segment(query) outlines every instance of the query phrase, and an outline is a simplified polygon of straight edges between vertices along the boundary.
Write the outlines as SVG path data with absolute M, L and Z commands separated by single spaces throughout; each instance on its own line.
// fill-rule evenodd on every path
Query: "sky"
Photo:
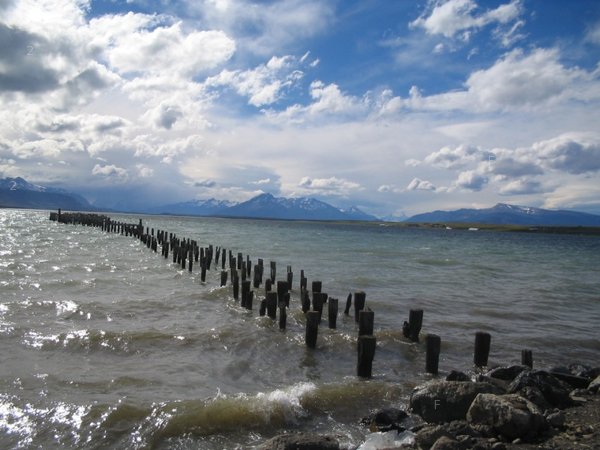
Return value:
M 554 209 L 570 209 L 600 214 L 600 3 L 596 0 L 254 0 L 0 0 L 0 177 L 22 177 L 34 183 L 76 191 L 95 204 L 115 208 L 137 208 L 208 198 L 243 201 L 264 192 L 287 197 L 311 196 L 343 208 L 354 205 L 373 215 L 402 217 L 438 209 L 491 207 L 498 202 Z

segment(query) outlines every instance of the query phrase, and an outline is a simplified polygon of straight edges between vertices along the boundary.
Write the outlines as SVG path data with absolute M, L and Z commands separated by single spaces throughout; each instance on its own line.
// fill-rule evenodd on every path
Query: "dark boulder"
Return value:
M 509 386 L 508 393 L 519 393 L 525 387 L 537 387 L 548 403 L 554 407 L 562 409 L 574 405 L 569 395 L 571 389 L 569 385 L 553 376 L 548 372 L 541 370 L 534 370 L 530 371 L 523 371 L 517 376 Z
M 455 420 L 465 420 L 467 412 L 472 402 L 479 393 L 491 393 L 500 394 L 504 393 L 502 389 L 492 384 L 483 382 L 467 382 L 441 381 L 427 384 L 415 389 L 411 395 L 410 400 L 410 407 L 412 411 L 420 416 L 426 421 L 432 423 L 440 423 L 449 422 Z
M 408 413 L 402 409 L 394 408 L 384 408 L 362 419 L 361 422 L 369 427 L 371 431 L 388 431 L 394 429 L 399 431 L 403 431 L 406 429 L 399 424 L 408 417 Z
M 446 376 L 445 380 L 448 381 L 471 381 L 470 377 L 466 374 L 465 373 L 460 371 L 453 370 Z
M 529 370 L 526 366 L 520 365 L 513 365 L 511 366 L 497 367 L 487 372 L 486 376 L 510 382 L 514 380 L 519 374 L 525 370 Z
M 276 436 L 260 446 L 260 450 L 340 450 L 339 442 L 335 438 L 331 436 L 307 433 L 294 433 L 292 434 L 284 434 Z
M 520 438 L 528 440 L 532 439 L 538 436 L 541 432 L 547 428 L 547 424 L 546 420 L 539 409 L 532 403 L 520 396 L 515 394 L 504 395 L 484 394 L 479 394 L 472 403 L 467 415 L 468 422 L 474 424 L 480 424 L 492 426 L 496 431 L 510 440 Z

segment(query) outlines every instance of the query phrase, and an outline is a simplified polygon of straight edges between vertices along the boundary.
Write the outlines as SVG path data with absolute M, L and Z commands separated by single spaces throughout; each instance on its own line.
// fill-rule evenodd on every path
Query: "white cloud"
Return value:
M 455 181 L 454 186 L 463 189 L 473 191 L 479 191 L 483 189 L 488 182 L 488 178 L 480 174 L 473 170 L 468 170 L 460 173 L 457 180 Z
M 413 179 L 408 185 L 406 189 L 406 190 L 410 191 L 421 190 L 430 191 L 434 191 L 436 190 L 436 186 L 429 181 L 425 180 L 422 180 L 418 178 L 413 178 Z
M 542 164 L 549 168 L 566 172 L 572 174 L 580 174 L 596 172 L 600 171 L 600 136 L 596 134 L 569 133 L 547 140 L 534 143 L 531 149 L 536 159 Z
M 251 183 L 251 184 L 260 185 L 264 185 L 272 183 L 270 178 L 264 178 L 266 179 L 262 179 L 252 182 Z
M 361 185 L 357 183 L 348 180 L 335 177 L 315 179 L 308 177 L 303 177 L 299 183 L 298 186 L 314 193 L 321 193 L 329 195 L 347 196 L 350 192 L 362 189 Z
M 248 103 L 254 106 L 259 107 L 274 103 L 280 99 L 286 89 L 290 89 L 302 79 L 303 75 L 301 71 L 296 69 L 297 63 L 294 57 L 288 55 L 283 57 L 272 57 L 266 64 L 260 65 L 254 69 L 243 71 L 233 71 L 225 70 L 216 76 L 208 78 L 204 85 L 209 88 L 219 86 L 230 86 L 236 90 L 239 94 L 248 97 Z
M 485 159 L 486 156 L 480 148 L 468 145 L 460 145 L 454 148 L 448 147 L 444 147 L 437 151 L 433 152 L 426 157 L 423 162 L 433 166 L 447 168 L 451 169 L 464 167 L 474 161 Z
M 99 176 L 108 178 L 112 179 L 116 181 L 126 181 L 128 177 L 128 172 L 126 169 L 112 165 L 104 165 L 96 164 L 93 168 L 91 173 L 95 176 Z
M 595 44 L 600 45 L 600 21 L 598 21 L 589 27 L 586 33 L 585 39 L 589 42 Z
M 510 195 L 521 195 L 534 194 L 539 193 L 547 191 L 546 190 L 540 181 L 536 180 L 524 179 L 518 179 L 520 180 L 515 180 L 508 183 L 499 190 L 499 194 L 507 196 Z
M 514 0 L 509 3 L 503 4 L 494 9 L 479 13 L 475 0 L 448 0 L 433 2 L 433 8 L 409 24 L 413 28 L 421 27 L 430 35 L 442 35 L 447 38 L 459 37 L 462 41 L 468 41 L 473 32 L 490 24 L 506 25 L 518 19 L 524 13 L 520 0 Z M 515 35 L 514 30 L 510 33 Z

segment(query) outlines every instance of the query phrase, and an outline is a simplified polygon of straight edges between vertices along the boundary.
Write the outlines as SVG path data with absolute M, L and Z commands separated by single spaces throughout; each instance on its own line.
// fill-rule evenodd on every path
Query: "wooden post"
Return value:
M 349 313 L 352 303 L 352 293 L 349 293 L 346 302 L 346 304 L 344 312 L 345 315 L 349 315 Z
M 364 309 L 366 297 L 366 293 L 362 291 L 359 291 L 354 293 L 354 300 L 355 318 L 355 322 L 358 323 L 359 321 L 359 312 Z
M 322 290 L 322 282 L 320 281 L 313 281 L 312 284 L 312 289 L 311 289 L 313 293 L 320 293 Z
M 252 283 L 248 280 L 242 280 L 242 295 L 241 306 L 246 308 L 250 290 L 251 284 Z
M 237 264 L 237 269 L 240 270 L 242 269 L 243 256 L 241 252 L 238 252 L 237 255 L 237 260 L 236 258 Z
M 521 364 L 530 368 L 533 368 L 533 361 L 532 350 L 526 349 L 525 349 L 521 351 Z
M 359 311 L 359 336 L 366 335 L 373 335 L 374 323 L 374 312 L 369 309 Z
M 232 270 L 232 278 L 233 292 L 233 296 L 236 301 L 239 299 L 239 278 L 237 272 L 237 270 L 233 269 Z
M 423 310 L 420 309 L 416 310 L 411 309 L 409 313 L 409 321 L 404 323 L 403 328 L 403 332 L 404 336 L 411 339 L 414 343 L 419 341 L 419 334 L 421 330 L 422 326 L 423 316 Z
M 305 270 L 301 270 L 300 281 L 300 289 L 307 289 L 307 278 L 305 278 L 304 271 Z
M 308 311 L 306 317 L 306 327 L 305 340 L 306 346 L 313 349 L 316 348 L 316 345 L 318 333 L 319 315 L 318 311 Z
M 206 272 L 207 270 L 205 261 L 204 260 L 201 264 L 201 282 L 205 282 L 206 280 Z M 190 263 L 191 265 L 191 260 Z
M 250 260 L 250 256 L 248 254 L 246 257 L 246 266 L 247 274 L 246 272 L 247 277 L 250 277 L 251 273 L 252 265 Z
M 267 306 L 266 298 L 263 298 L 261 301 L 259 309 L 259 315 L 261 316 L 265 316 L 266 312 Z
M 271 283 L 273 283 L 275 282 L 276 274 L 276 263 L 275 261 L 271 261 L 270 264 L 270 275 Z
M 279 303 L 279 326 L 280 330 L 285 330 L 286 328 L 287 315 L 285 302 L 281 303 Z
M 310 298 L 308 292 L 305 288 L 302 288 L 301 292 L 302 312 L 306 314 L 310 309 Z
M 253 306 L 254 291 L 249 291 L 247 295 L 246 302 L 246 306 L 245 304 L 246 309 L 251 310 L 252 310 Z
M 221 273 L 220 286 L 225 286 L 227 282 L 228 274 L 229 273 L 225 270 L 222 270 Z
M 318 312 L 319 314 L 319 324 L 320 322 L 322 317 L 323 307 L 324 303 L 327 301 L 327 297 L 328 297 L 326 293 L 317 292 L 313 292 L 313 310 Z
M 278 302 L 279 304 L 283 302 L 285 302 L 285 295 L 288 291 L 288 285 L 286 281 L 277 281 L 277 288 Z
M 358 337 L 358 353 L 357 372 L 357 376 L 365 378 L 372 378 L 372 362 L 374 358 L 376 347 L 376 337 L 372 335 L 363 335 Z
M 224 270 L 226 265 L 226 249 L 223 248 L 222 251 L 222 270 Z
M 287 266 L 287 279 L 288 289 L 291 290 L 292 290 L 293 278 L 292 266 Z
M 266 295 L 266 300 L 267 314 L 272 320 L 276 319 L 277 305 L 278 307 L 277 297 L 277 293 L 275 292 L 268 292 Z
M 486 332 L 476 332 L 475 341 L 474 360 L 474 364 L 478 367 L 482 367 L 487 366 L 489 353 L 491 344 L 491 335 Z
M 272 287 L 272 283 L 270 279 L 271 278 L 267 279 L 266 278 L 265 285 L 265 294 L 271 291 Z
M 428 334 L 426 337 L 426 372 L 436 375 L 438 374 L 439 357 L 441 345 L 441 339 L 438 335 L 432 334 Z
M 328 320 L 329 328 L 332 329 L 336 329 L 337 316 L 338 312 L 338 299 L 336 298 L 329 298 L 328 303 Z
M 262 268 L 263 267 L 258 264 L 257 263 L 254 267 L 254 271 L 253 282 L 254 288 L 259 288 L 261 283 L 262 283 Z

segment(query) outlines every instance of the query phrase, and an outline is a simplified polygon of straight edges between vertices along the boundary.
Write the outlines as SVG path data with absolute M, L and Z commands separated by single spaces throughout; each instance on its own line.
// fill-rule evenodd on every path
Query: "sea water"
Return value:
M 344 447 L 356 448 L 370 433 L 359 421 L 376 408 L 405 405 L 413 387 L 432 377 L 424 372 L 424 344 L 406 341 L 401 330 L 411 308 L 424 309 L 423 332 L 441 335 L 440 377 L 453 369 L 472 370 L 474 332 L 487 330 L 492 336 L 489 365 L 519 363 L 521 349 L 533 349 L 534 365 L 541 367 L 577 362 L 598 365 L 600 353 L 600 275 L 600 238 L 585 236 L 404 228 L 382 225 L 126 215 L 111 215 L 116 220 L 144 225 L 196 240 L 201 247 L 212 245 L 249 255 L 253 265 L 262 257 L 268 277 L 270 260 L 277 262 L 277 280 L 285 280 L 288 264 L 294 273 L 286 331 L 280 331 L 278 322 L 259 315 L 257 306 L 264 295 L 264 285 L 255 290 L 254 310 L 245 310 L 233 298 L 231 286 L 219 287 L 220 269 L 213 264 L 204 284 L 196 267 L 191 273 L 148 249 L 138 240 L 93 228 L 49 222 L 49 212 L 0 209 L 0 448 L 252 448 L 283 432 L 314 431 L 335 435 Z M 326 318 L 320 325 L 316 349 L 307 349 L 304 340 L 305 321 L 299 296 L 300 269 L 311 282 L 322 281 L 323 291 L 339 300 L 338 329 L 328 330 Z M 342 315 L 347 295 L 357 291 L 366 292 L 366 306 L 374 310 L 377 345 L 371 380 L 356 378 L 356 341 L 358 330 L 353 315 Z

